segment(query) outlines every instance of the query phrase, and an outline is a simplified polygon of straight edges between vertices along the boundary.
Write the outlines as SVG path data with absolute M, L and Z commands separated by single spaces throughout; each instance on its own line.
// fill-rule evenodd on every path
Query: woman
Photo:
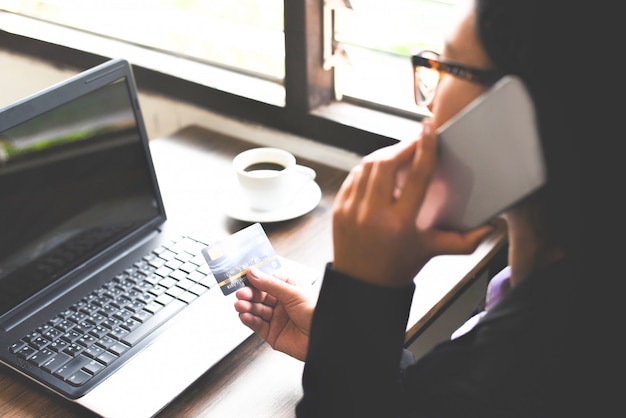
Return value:
M 580 149 L 584 139 L 576 109 L 580 95 L 574 82 L 581 77 L 562 67 L 580 47 L 581 30 L 590 9 L 564 1 L 522 0 L 474 0 L 465 4 L 438 60 L 463 66 L 468 74 L 481 70 L 491 74 L 515 74 L 523 80 L 534 101 L 548 174 L 548 184 L 502 213 L 509 239 L 508 265 L 490 284 L 491 304 L 476 325 L 456 334 L 416 362 L 408 358 L 402 344 L 414 287 L 412 279 L 430 259 L 439 254 L 471 253 L 491 230 L 490 224 L 465 233 L 416 228 L 415 223 L 435 161 L 437 138 L 433 131 L 491 86 L 472 77 L 442 72 L 432 97 L 424 97 L 434 117 L 425 123 L 420 139 L 386 148 L 370 155 L 351 171 L 337 195 L 333 215 L 334 261 L 327 266 L 317 302 L 287 279 L 268 276 L 252 268 L 248 275 L 252 287 L 239 290 L 235 305 L 242 321 L 275 348 L 306 362 L 303 377 L 304 394 L 297 408 L 297 417 L 385 417 L 408 416 L 433 417 L 561 417 L 597 415 L 606 404 L 594 388 L 606 389 L 595 372 L 594 345 L 580 335 L 596 311 L 587 309 L 581 264 L 583 213 L 580 195 Z M 594 39 L 592 33 L 584 32 L 585 40 Z

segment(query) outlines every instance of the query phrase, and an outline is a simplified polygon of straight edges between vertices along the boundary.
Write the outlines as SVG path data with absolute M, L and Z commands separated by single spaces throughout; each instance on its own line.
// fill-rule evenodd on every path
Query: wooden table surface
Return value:
M 228 176 L 230 172 L 230 161 L 236 153 L 257 145 L 221 135 L 192 125 L 166 138 L 155 139 L 151 143 L 152 153 L 169 221 L 183 232 L 198 232 L 217 238 L 236 232 L 251 223 L 228 218 L 221 210 L 218 200 L 228 195 Z M 156 416 L 161 417 L 234 417 L 277 418 L 294 416 L 294 407 L 301 395 L 301 377 L 303 363 L 273 350 L 254 334 L 229 355 L 200 378 Z M 322 198 L 318 206 L 306 215 L 293 220 L 262 224 L 278 254 L 310 268 L 313 273 L 321 277 L 326 263 L 332 258 L 331 213 L 334 197 L 347 172 L 299 157 L 297 162 L 314 168 L 317 173 L 316 181 L 322 189 Z M 484 267 L 505 242 L 504 231 L 497 231 L 471 255 L 438 257 L 432 260 L 416 278 L 417 290 L 407 329 L 407 341 Z M 74 404 L 48 392 L 27 379 L 17 375 L 6 367 L 0 365 L 0 417 L 89 417 L 94 415 Z

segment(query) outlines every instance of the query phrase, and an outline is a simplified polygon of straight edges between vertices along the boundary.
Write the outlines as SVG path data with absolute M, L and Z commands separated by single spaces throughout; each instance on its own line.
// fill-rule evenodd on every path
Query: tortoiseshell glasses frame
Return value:
M 448 61 L 441 60 L 438 53 L 427 50 L 423 50 L 411 56 L 414 76 L 414 92 L 416 104 L 420 106 L 428 106 L 432 101 L 435 95 L 437 87 L 443 74 L 447 73 L 459 78 L 487 86 L 491 86 L 504 75 L 500 72 L 492 70 L 479 69 Z

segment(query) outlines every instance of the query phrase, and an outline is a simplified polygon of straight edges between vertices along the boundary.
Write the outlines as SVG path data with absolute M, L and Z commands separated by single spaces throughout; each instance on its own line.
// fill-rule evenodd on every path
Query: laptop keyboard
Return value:
M 17 341 L 10 348 L 11 352 L 48 373 L 74 386 L 81 386 L 115 362 L 126 352 L 162 323 L 216 284 L 200 251 L 207 244 L 189 237 L 181 237 L 166 244 L 139 260 L 96 290 L 90 293 Z

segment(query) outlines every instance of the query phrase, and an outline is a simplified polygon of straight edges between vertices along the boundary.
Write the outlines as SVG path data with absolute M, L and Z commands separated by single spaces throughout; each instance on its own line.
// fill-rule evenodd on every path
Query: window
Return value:
M 194 75 L 219 69 L 221 75 L 210 79 L 227 83 L 227 73 L 252 80 L 253 84 L 241 83 L 242 78 L 235 78 L 232 89 L 211 84 L 212 92 L 203 93 L 193 92 L 191 100 L 207 107 L 219 99 L 220 111 L 237 113 L 258 122 L 361 152 L 398 139 L 396 133 L 377 132 L 370 117 L 346 118 L 345 106 L 340 114 L 331 116 L 334 104 L 342 104 L 416 121 L 428 112 L 413 103 L 410 55 L 414 50 L 426 47 L 439 48 L 443 35 L 442 30 L 456 0 L 264 0 L 79 0 L 0 0 L 0 9 L 123 41 L 189 61 L 195 66 Z M 169 66 L 176 78 L 207 85 L 194 79 L 192 74 L 181 75 L 180 60 Z M 196 84 L 169 87 L 168 94 L 195 89 Z M 270 99 L 262 99 L 264 94 L 279 89 L 281 93 Z M 345 138 L 353 143 L 347 146 L 341 143 Z M 262 89 L 261 82 L 275 87 Z
M 164 51 L 267 78 L 281 80 L 284 76 L 283 0 L 60 0 L 9 0 L 0 2 L 0 7 L 26 15 Z
M 336 89 L 341 96 L 369 103 L 410 111 L 416 110 L 412 90 L 406 87 L 411 85 L 410 55 L 417 50 L 424 49 L 440 50 L 444 36 L 444 29 L 457 0 L 351 0 L 342 3 L 351 7 L 336 7 L 334 36 L 342 55 L 336 62 Z

